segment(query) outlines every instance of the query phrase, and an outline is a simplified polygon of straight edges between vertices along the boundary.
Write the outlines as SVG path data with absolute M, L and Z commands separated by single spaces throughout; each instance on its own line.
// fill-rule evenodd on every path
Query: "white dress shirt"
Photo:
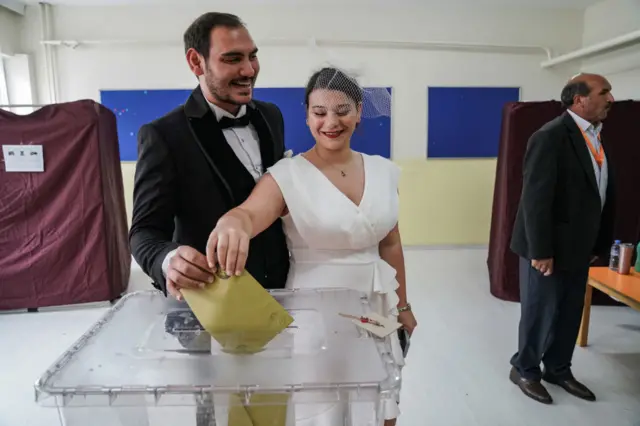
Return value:
M 257 132 L 251 123 L 247 127 L 223 129 L 223 133 L 228 144 L 233 150 L 237 157 L 251 174 L 256 182 L 262 175 L 262 163 L 260 151 L 259 138 Z M 240 118 L 246 114 L 246 105 L 242 105 L 237 115 L 235 116 L 207 100 L 218 121 L 225 116 L 231 118 Z
M 581 130 L 586 134 L 589 140 L 598 154 L 602 148 L 598 137 L 602 128 L 602 122 L 597 126 L 584 119 L 572 111 L 567 110 Z M 586 140 L 585 144 L 589 150 L 600 195 L 602 208 L 604 206 L 606 199 L 606 194 L 608 182 L 608 167 L 606 153 L 605 153 L 602 165 L 603 166 L 599 167 L 592 152 L 588 147 Z
M 227 128 L 222 130 L 227 142 L 243 165 L 256 181 L 262 176 L 262 162 L 260 150 L 259 137 L 257 132 L 252 124 L 247 125 L 249 126 L 236 128 Z M 231 118 L 240 118 L 246 114 L 246 105 L 242 105 L 237 115 L 235 116 L 207 100 L 207 102 L 214 113 L 218 122 L 224 116 Z M 167 273 L 170 260 L 177 250 L 173 250 L 168 253 L 163 261 L 162 270 L 165 277 Z

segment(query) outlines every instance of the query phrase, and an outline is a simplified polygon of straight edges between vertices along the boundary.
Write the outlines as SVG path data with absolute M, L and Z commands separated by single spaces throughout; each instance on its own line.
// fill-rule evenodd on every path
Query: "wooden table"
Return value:
M 640 311 L 640 273 L 632 269 L 630 275 L 623 275 L 611 270 L 607 267 L 592 267 L 589 272 L 589 276 L 585 296 L 585 301 L 580 329 L 577 342 L 578 346 L 583 347 L 587 345 L 593 287 L 603 292 L 617 300 L 635 309 Z

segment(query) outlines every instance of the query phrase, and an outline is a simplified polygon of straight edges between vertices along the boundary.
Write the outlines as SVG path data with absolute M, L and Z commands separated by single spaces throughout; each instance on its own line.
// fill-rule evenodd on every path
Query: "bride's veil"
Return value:
M 335 49 L 323 49 L 312 40 L 309 44 L 315 64 L 313 71 L 325 70 L 315 84 L 319 87 L 340 90 L 344 91 L 361 100 L 363 119 L 385 117 L 391 117 L 392 94 L 389 88 L 370 84 L 366 87 L 360 82 L 366 78 L 366 63 L 357 63 L 354 59 L 347 56 L 338 54 Z M 333 69 L 329 73 L 326 69 Z

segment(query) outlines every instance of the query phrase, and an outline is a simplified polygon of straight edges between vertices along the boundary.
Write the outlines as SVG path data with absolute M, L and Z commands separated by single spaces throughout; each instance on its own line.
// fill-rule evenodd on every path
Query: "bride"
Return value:
M 382 316 L 395 317 L 411 335 L 417 324 L 407 299 L 404 260 L 398 224 L 398 192 L 399 168 L 386 158 L 354 152 L 350 147 L 350 139 L 362 116 L 363 90 L 354 79 L 335 68 L 323 68 L 310 78 L 305 95 L 308 126 L 316 142 L 312 149 L 300 155 L 280 160 L 260 180 L 247 200 L 221 218 L 209 238 L 206 251 L 209 265 L 213 270 L 217 264 L 229 275 L 239 274 L 244 270 L 250 239 L 260 233 L 281 216 L 291 255 L 291 265 L 286 288 L 344 287 L 356 289 L 369 294 L 374 307 Z M 384 411 L 386 426 L 394 425 L 399 412 L 397 401 L 389 401 Z M 405 365 L 397 333 L 392 333 L 393 355 L 399 365 Z M 323 420 L 318 425 L 332 425 L 331 419 Z

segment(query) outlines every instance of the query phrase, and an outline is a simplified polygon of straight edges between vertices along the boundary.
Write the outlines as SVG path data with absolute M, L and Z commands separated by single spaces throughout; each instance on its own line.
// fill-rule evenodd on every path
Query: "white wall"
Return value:
M 546 59 L 545 53 L 525 54 L 452 51 L 346 48 L 317 51 L 303 44 L 311 38 L 376 41 L 449 42 L 546 46 L 559 54 L 580 48 L 582 41 L 582 11 L 493 7 L 447 7 L 422 6 L 417 2 L 395 6 L 341 4 L 327 0 L 316 4 L 276 6 L 253 5 L 221 7 L 217 2 L 215 9 L 237 13 L 248 25 L 260 48 L 261 73 L 258 86 L 303 86 L 314 69 L 327 59 L 339 59 L 336 65 L 358 68 L 363 72 L 362 84 L 393 86 L 392 156 L 395 161 L 418 160 L 415 167 L 406 165 L 402 190 L 405 201 L 401 220 L 409 230 L 405 239 L 413 244 L 475 244 L 487 241 L 496 160 L 454 160 L 425 162 L 427 134 L 427 87 L 440 85 L 497 86 L 520 86 L 522 100 L 558 99 L 565 81 L 579 70 L 579 62 L 546 71 L 539 64 Z M 181 42 L 184 31 L 195 18 L 210 8 L 154 6 L 114 6 L 110 7 L 55 7 L 53 13 L 53 37 L 62 40 L 146 40 L 147 44 L 81 45 L 75 49 L 57 48 L 59 102 L 87 98 L 98 100 L 100 89 L 194 88 L 196 81 L 187 68 Z M 40 102 L 47 102 L 48 89 L 42 51 L 38 43 L 40 19 L 38 7 L 28 7 L 25 46 L 34 54 Z M 130 216 L 134 165 L 124 163 L 123 172 L 128 212 Z M 269 38 L 293 39 L 304 42 L 299 47 L 269 46 L 259 41 Z M 425 221 L 442 232 L 416 232 Z
M 604 0 L 587 8 L 584 15 L 584 23 L 583 44 L 588 45 L 604 41 L 611 38 L 636 30 L 640 29 L 640 1 L 636 0 Z
M 35 95 L 34 80 L 32 77 L 32 71 L 31 56 L 17 53 L 12 56 L 4 59 L 4 64 L 8 95 L 8 102 L 12 105 L 30 105 L 34 104 Z M 28 114 L 34 111 L 34 107 L 13 107 L 9 109 L 15 113 L 21 115 Z
M 395 7 L 341 7 L 338 14 L 333 7 L 282 7 L 247 6 L 223 8 L 242 16 L 256 40 L 275 37 L 303 39 L 314 38 L 402 41 L 448 41 L 549 46 L 559 53 L 580 47 L 582 32 L 582 14 L 578 11 L 495 8 L 473 8 Z M 66 7 L 56 6 L 53 15 L 54 38 L 65 40 L 94 40 L 133 39 L 154 41 L 150 45 L 81 46 L 74 50 L 57 48 L 58 77 L 60 101 L 90 98 L 99 100 L 99 89 L 160 88 L 192 88 L 196 82 L 186 66 L 181 43 L 182 34 L 192 20 L 207 9 L 193 8 L 125 6 L 105 7 Z M 561 86 L 577 67 L 542 71 L 538 64 L 545 59 L 544 54 L 524 55 L 372 49 L 332 49 L 332 55 L 346 59 L 346 64 L 364 69 L 363 84 L 394 86 L 393 156 L 398 159 L 424 157 L 426 146 L 426 86 L 431 85 L 494 85 L 521 86 L 523 100 L 558 98 Z M 314 68 L 326 57 L 307 47 L 261 47 L 260 57 L 262 69 L 257 85 L 268 86 L 303 85 Z M 38 90 L 42 102 L 46 102 L 47 89 L 42 56 L 39 52 L 37 59 Z M 27 15 L 28 34 L 39 34 L 40 17 L 37 7 L 29 7 Z M 37 37 L 25 41 L 33 52 L 38 52 Z
M 587 46 L 613 38 L 634 31 L 640 30 L 640 0 L 605 0 L 586 9 L 584 19 L 583 45 Z M 582 65 L 582 71 L 602 73 L 609 79 L 612 85 L 614 96 L 618 99 L 635 99 L 640 100 L 640 45 L 638 45 L 593 59 L 585 60 Z
M 21 49 L 21 40 L 22 16 L 5 8 L 0 5 L 0 53 L 12 54 Z

